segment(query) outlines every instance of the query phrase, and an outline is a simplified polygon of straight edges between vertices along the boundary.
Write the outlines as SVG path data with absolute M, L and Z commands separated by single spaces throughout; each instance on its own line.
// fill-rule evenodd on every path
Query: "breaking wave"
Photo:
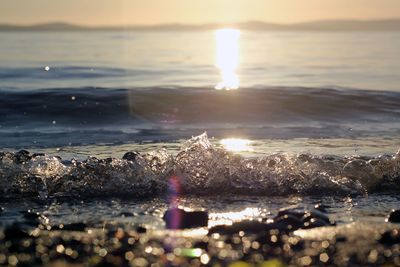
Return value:
M 400 151 L 393 155 L 383 155 L 376 157 L 361 157 L 357 156 L 343 157 L 328 155 L 319 156 L 308 154 L 300 154 L 294 155 L 282 153 L 255 158 L 246 158 L 214 146 L 209 141 L 205 133 L 185 142 L 178 154 L 174 156 L 164 149 L 144 154 L 129 152 L 121 159 L 110 158 L 102 159 L 91 157 L 84 161 L 64 160 L 59 157 L 52 157 L 42 154 L 32 154 L 27 151 L 20 151 L 16 153 L 4 152 L 0 153 L 0 195 L 7 198 L 24 196 L 44 198 L 53 197 L 97 197 L 112 196 L 133 198 L 168 194 L 173 183 L 176 187 L 174 190 L 184 194 L 197 194 L 201 195 L 237 193 L 247 195 L 285 195 L 296 194 L 303 195 L 328 194 L 332 195 L 365 194 L 380 191 L 400 191 Z

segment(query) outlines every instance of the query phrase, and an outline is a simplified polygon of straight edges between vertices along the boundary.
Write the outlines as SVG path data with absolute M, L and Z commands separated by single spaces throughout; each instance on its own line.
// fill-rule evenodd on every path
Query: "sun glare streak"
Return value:
M 247 139 L 232 138 L 228 138 L 226 139 L 222 139 L 220 142 L 221 145 L 226 149 L 230 151 L 238 152 L 243 151 L 251 151 L 251 145 L 252 141 Z
M 220 29 L 215 32 L 216 40 L 216 61 L 215 66 L 220 70 L 221 78 L 221 82 L 216 85 L 214 89 L 221 90 L 230 90 L 239 88 L 239 79 L 236 73 L 236 69 L 239 63 L 239 43 L 240 31 L 235 29 Z

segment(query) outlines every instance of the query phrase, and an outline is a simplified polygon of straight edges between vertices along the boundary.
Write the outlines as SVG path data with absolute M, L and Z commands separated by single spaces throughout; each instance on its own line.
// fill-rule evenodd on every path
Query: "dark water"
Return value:
M 251 139 L 274 138 L 286 139 L 295 138 L 347 138 L 373 136 L 397 136 L 400 132 L 400 93 L 394 92 L 368 91 L 344 89 L 288 88 L 241 89 L 237 91 L 224 92 L 208 88 L 154 88 L 132 89 L 82 88 L 60 89 L 22 90 L 0 90 L 0 145 L 4 147 L 45 147 L 90 144 L 156 140 L 171 141 L 196 135 L 206 130 L 210 135 L 220 138 L 238 135 Z

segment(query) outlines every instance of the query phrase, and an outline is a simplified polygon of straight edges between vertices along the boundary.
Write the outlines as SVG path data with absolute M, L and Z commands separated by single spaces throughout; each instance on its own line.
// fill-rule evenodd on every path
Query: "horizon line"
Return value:
M 0 32 L 38 31 L 128 31 L 202 31 L 213 30 L 223 28 L 235 28 L 239 30 L 250 31 L 321 31 L 332 32 L 343 31 L 396 32 L 400 32 L 400 18 L 386 18 L 384 19 L 365 20 L 355 19 L 317 20 L 287 24 L 283 24 L 261 21 L 225 22 L 221 22 L 198 24 L 170 23 L 167 24 L 137 25 L 89 26 L 75 24 L 67 22 L 52 22 L 27 25 L 5 24 L 0 24 Z
M 264 20 L 245 20 L 241 21 L 221 22 L 190 23 L 180 22 L 169 22 L 149 24 L 102 24 L 93 25 L 75 22 L 63 21 L 58 21 L 56 20 L 44 22 L 24 23 L 4 22 L 0 22 L 1 27 L 2 26 L 29 27 L 37 26 L 50 25 L 57 25 L 55 24 L 73 26 L 85 28 L 109 28 L 132 27 L 146 27 L 169 26 L 175 25 L 178 26 L 192 26 L 197 27 L 213 25 L 230 25 L 252 23 L 259 23 L 275 25 L 280 26 L 294 26 L 304 24 L 326 22 L 371 22 L 394 21 L 400 21 L 400 17 L 392 17 L 390 18 L 376 18 L 370 19 L 348 18 L 326 19 L 307 20 L 287 23 L 266 21 Z

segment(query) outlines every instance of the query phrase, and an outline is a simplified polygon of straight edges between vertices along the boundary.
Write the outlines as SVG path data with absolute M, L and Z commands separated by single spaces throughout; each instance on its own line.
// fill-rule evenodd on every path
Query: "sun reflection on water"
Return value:
M 210 218 L 209 223 L 209 227 L 212 227 L 218 225 L 232 225 L 233 222 L 235 222 L 247 219 L 254 219 L 259 216 L 261 212 L 259 208 L 253 208 L 249 207 L 245 209 L 240 211 L 234 212 L 212 213 L 210 213 L 209 218 Z
M 230 151 L 237 152 L 246 151 L 250 151 L 252 150 L 251 145 L 252 141 L 247 139 L 233 138 L 228 138 L 220 140 L 220 144 L 226 149 Z
M 239 79 L 236 73 L 236 68 L 238 67 L 239 59 L 239 43 L 240 31 L 235 29 L 220 29 L 215 32 L 216 40 L 216 61 L 215 66 L 220 70 L 221 78 L 221 82 L 216 85 L 214 89 L 221 90 L 231 90 L 239 88 Z

